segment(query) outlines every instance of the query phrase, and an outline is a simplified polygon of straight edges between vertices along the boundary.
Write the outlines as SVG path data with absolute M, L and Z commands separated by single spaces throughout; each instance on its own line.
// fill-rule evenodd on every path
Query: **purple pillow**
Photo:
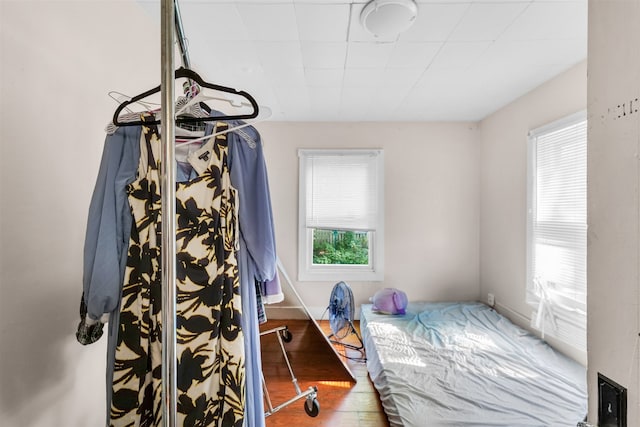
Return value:
M 372 310 L 386 314 L 405 314 L 408 301 L 406 293 L 400 290 L 393 288 L 385 288 L 376 292 L 370 300 L 373 304 Z

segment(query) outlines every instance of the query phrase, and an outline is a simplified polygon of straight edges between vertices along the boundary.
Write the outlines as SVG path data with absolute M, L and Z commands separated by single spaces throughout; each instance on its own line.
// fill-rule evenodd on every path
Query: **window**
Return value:
M 586 305 L 587 177 L 587 123 L 585 113 L 580 113 L 530 132 L 528 200 L 527 273 L 527 301 L 534 309 L 531 324 L 545 334 L 552 336 L 582 351 L 586 351 Z
M 377 281 L 383 279 L 383 247 L 384 201 L 383 150 L 308 150 L 299 150 L 299 281 L 329 281 L 350 280 Z

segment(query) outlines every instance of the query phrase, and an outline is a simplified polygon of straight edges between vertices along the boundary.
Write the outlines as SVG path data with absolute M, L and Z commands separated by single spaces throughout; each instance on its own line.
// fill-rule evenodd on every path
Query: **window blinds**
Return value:
M 305 163 L 306 179 L 306 227 L 323 229 L 369 231 L 376 230 L 378 223 L 379 172 L 377 159 L 379 152 L 369 150 L 365 151 L 315 152 L 306 150 L 302 156 Z
M 527 301 L 535 307 L 532 323 L 544 333 L 558 338 L 576 348 L 586 351 L 586 248 L 587 214 L 587 122 L 582 117 L 577 123 L 575 117 L 570 124 L 548 128 L 532 133 L 531 138 L 532 170 L 529 206 L 529 271 Z

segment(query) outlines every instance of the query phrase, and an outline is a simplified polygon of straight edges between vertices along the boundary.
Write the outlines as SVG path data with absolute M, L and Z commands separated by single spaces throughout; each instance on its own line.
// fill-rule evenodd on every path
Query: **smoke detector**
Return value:
M 363 7 L 360 17 L 361 23 L 366 30 L 375 36 L 380 37 L 397 35 L 406 30 L 414 23 L 418 10 L 416 3 L 412 0 L 372 0 Z

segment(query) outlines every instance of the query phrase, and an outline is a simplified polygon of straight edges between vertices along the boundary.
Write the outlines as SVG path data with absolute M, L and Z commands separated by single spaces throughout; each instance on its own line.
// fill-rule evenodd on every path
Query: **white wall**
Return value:
M 12 427 L 100 426 L 104 415 L 104 341 L 82 348 L 74 339 L 81 284 L 81 260 L 87 210 L 101 154 L 105 126 L 116 105 L 105 95 L 111 90 L 135 94 L 159 82 L 159 54 L 157 26 L 131 1 L 1 1 L 0 6 L 0 269 L 0 425 Z M 395 124 L 262 123 L 259 128 L 265 139 L 280 256 L 292 279 L 297 277 L 297 148 L 376 147 L 385 149 L 386 224 L 385 233 L 385 283 L 351 283 L 359 304 L 384 285 L 404 288 L 412 299 L 476 299 L 491 291 L 500 303 L 524 314 L 524 244 L 526 140 L 527 130 L 584 107 L 585 68 L 581 65 L 482 122 L 482 137 L 475 125 L 465 123 Z M 305 302 L 319 311 L 325 308 L 333 283 L 295 283 Z M 67 24 L 72 13 L 96 18 Z M 139 53 L 120 58 L 123 49 L 137 49 Z M 284 306 L 298 305 L 289 291 Z M 92 62 L 95 52 L 103 52 L 103 60 Z M 137 28 L 135 41 L 125 28 Z
M 154 86 L 159 79 L 159 54 L 157 25 L 145 25 L 145 18 L 137 8 L 126 2 L 0 1 L 0 201 L 0 425 L 8 427 L 83 427 L 104 425 L 104 402 L 105 340 L 88 347 L 81 346 L 75 339 L 81 288 L 81 260 L 87 212 L 104 141 L 104 128 L 117 105 L 106 95 L 111 90 L 135 92 Z M 146 46 L 132 61 L 120 61 L 118 50 L 131 48 L 132 42 L 126 28 L 139 28 L 135 45 Z M 103 60 L 94 63 L 95 52 L 101 52 Z M 73 20 L 73 16 L 94 17 L 90 20 Z
M 104 414 L 105 339 L 85 348 L 75 341 L 82 273 L 81 262 L 87 211 L 103 147 L 104 129 L 116 106 L 106 94 L 113 89 L 131 95 L 156 85 L 160 79 L 158 26 L 132 1 L 4 1 L 0 1 L 0 184 L 0 425 L 11 427 L 82 427 L 102 425 Z M 280 255 L 289 272 L 296 278 L 297 147 L 384 147 L 386 166 L 386 281 L 382 283 L 353 283 L 358 301 L 363 302 L 381 286 L 396 286 L 406 290 L 411 297 L 445 300 L 478 298 L 478 132 L 473 124 L 388 124 L 264 123 L 259 127 L 265 137 Z M 311 283 L 297 286 L 306 303 L 319 309 L 326 307 L 332 283 Z M 134 41 L 126 28 L 136 28 Z
M 586 87 L 587 81 L 586 62 L 583 62 L 534 90 L 483 120 L 480 125 L 481 137 L 480 162 L 481 166 L 480 229 L 480 284 L 482 300 L 486 300 L 488 293 L 494 293 L 498 310 L 522 326 L 528 327 L 531 311 L 525 301 L 526 279 L 527 159 L 527 135 L 530 130 L 576 112 L 586 109 Z M 586 355 L 578 353 L 555 342 L 559 349 L 586 364 Z
M 640 33 L 637 26 L 640 21 L 640 2 L 623 0 L 609 1 L 590 1 L 589 3 L 589 55 L 588 114 L 589 118 L 588 189 L 589 244 L 588 249 L 588 341 L 589 363 L 589 419 L 596 423 L 598 403 L 597 372 L 602 373 L 628 389 L 628 426 L 640 425 L 639 343 L 640 247 L 639 159 L 640 141 Z M 633 101 L 633 114 L 628 110 Z
M 411 299 L 452 300 L 459 299 L 466 300 L 479 298 L 478 271 L 478 217 L 479 193 L 478 132 L 475 125 L 463 123 L 347 123 L 272 123 L 259 124 L 259 128 L 264 138 L 276 227 L 278 251 L 281 259 L 303 300 L 315 315 L 321 315 L 328 304 L 330 291 L 335 282 L 297 282 L 298 148 L 383 148 L 385 153 L 385 282 L 350 282 L 357 305 L 365 302 L 381 287 L 396 287 L 404 290 Z M 278 307 L 268 310 L 271 317 L 288 317 L 300 311 L 280 310 L 284 307 L 300 305 L 283 283 L 287 300 Z

